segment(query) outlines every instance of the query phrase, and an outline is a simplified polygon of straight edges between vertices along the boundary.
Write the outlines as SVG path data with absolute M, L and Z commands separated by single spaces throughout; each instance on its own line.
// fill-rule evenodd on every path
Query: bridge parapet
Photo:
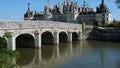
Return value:
M 0 21 L 0 29 L 17 29 L 21 28 L 19 29 L 24 28 L 60 28 L 63 29 L 61 28 L 65 29 L 63 28 L 76 29 L 82 29 L 82 25 L 78 24 L 68 23 L 62 22 L 48 21 Z

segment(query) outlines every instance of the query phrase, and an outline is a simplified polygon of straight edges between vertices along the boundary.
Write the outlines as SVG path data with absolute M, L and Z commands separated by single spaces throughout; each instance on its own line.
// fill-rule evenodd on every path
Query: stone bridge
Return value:
M 44 44 L 59 44 L 59 42 L 72 42 L 72 40 L 80 40 L 82 37 L 82 25 L 78 24 L 66 23 L 62 22 L 46 21 L 0 21 L 0 36 L 1 36 L 6 32 L 11 32 L 11 38 L 8 39 L 7 47 L 12 50 L 15 50 L 17 46 L 18 47 L 32 47 L 41 48 L 41 45 Z

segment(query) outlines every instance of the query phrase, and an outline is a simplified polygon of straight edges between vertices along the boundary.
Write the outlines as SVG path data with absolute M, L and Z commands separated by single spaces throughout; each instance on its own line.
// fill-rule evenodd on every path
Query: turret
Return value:
M 111 13 L 108 7 L 107 6 L 106 7 L 105 0 L 101 0 L 101 3 L 99 7 L 97 7 L 96 12 L 96 16 L 98 13 L 98 15 L 96 18 L 97 18 L 99 20 L 101 21 L 99 22 L 103 22 L 104 21 L 108 24 L 110 24 L 111 20 Z M 101 17 L 99 18 L 98 18 L 97 17 L 99 17 L 99 13 L 100 15 L 101 13 Z
M 52 20 L 52 8 L 50 2 L 50 0 L 48 0 L 47 4 L 46 4 L 44 9 L 45 15 L 44 16 L 45 20 Z
M 83 7 L 86 7 L 86 3 L 85 0 L 83 2 Z
M 110 13 L 110 12 L 104 1 L 105 0 L 102 0 L 100 7 L 100 12 L 105 12 L 106 14 L 106 12 Z
M 33 18 L 33 11 L 31 11 L 30 7 L 30 3 L 28 3 L 28 9 L 24 15 L 24 20 L 32 20 Z
M 104 4 L 104 0 L 102 0 L 102 4 Z
M 52 12 L 52 8 L 49 0 L 48 0 L 47 5 L 46 3 L 44 10 L 46 15 L 47 14 L 51 14 Z

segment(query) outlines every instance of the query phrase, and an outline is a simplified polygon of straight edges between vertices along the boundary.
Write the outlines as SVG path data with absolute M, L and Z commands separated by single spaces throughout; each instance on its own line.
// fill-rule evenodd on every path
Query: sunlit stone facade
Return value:
M 28 4 L 28 9 L 26 13 L 24 15 L 24 20 L 43 20 L 58 21 L 62 22 L 77 23 L 82 23 L 84 22 L 89 24 L 93 24 L 96 20 L 100 22 L 105 21 L 108 23 L 112 22 L 111 21 L 111 14 L 109 8 L 105 5 L 104 0 L 102 0 L 101 4 L 97 7 L 95 8 L 97 9 L 94 9 L 90 7 L 89 6 L 85 1 L 84 1 L 82 6 L 80 7 L 77 2 L 74 2 L 70 0 L 65 0 L 64 3 L 60 4 L 62 3 L 59 2 L 55 5 L 52 7 L 49 0 L 48 1 L 44 8 L 44 12 L 40 12 L 34 11 L 34 12 L 30 10 L 30 4 Z

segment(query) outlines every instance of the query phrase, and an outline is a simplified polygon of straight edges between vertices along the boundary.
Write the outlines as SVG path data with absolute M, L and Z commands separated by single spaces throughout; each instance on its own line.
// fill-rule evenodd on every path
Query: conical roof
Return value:
M 108 9 L 108 8 L 104 2 L 104 0 L 102 0 L 102 2 L 100 6 L 101 9 Z

